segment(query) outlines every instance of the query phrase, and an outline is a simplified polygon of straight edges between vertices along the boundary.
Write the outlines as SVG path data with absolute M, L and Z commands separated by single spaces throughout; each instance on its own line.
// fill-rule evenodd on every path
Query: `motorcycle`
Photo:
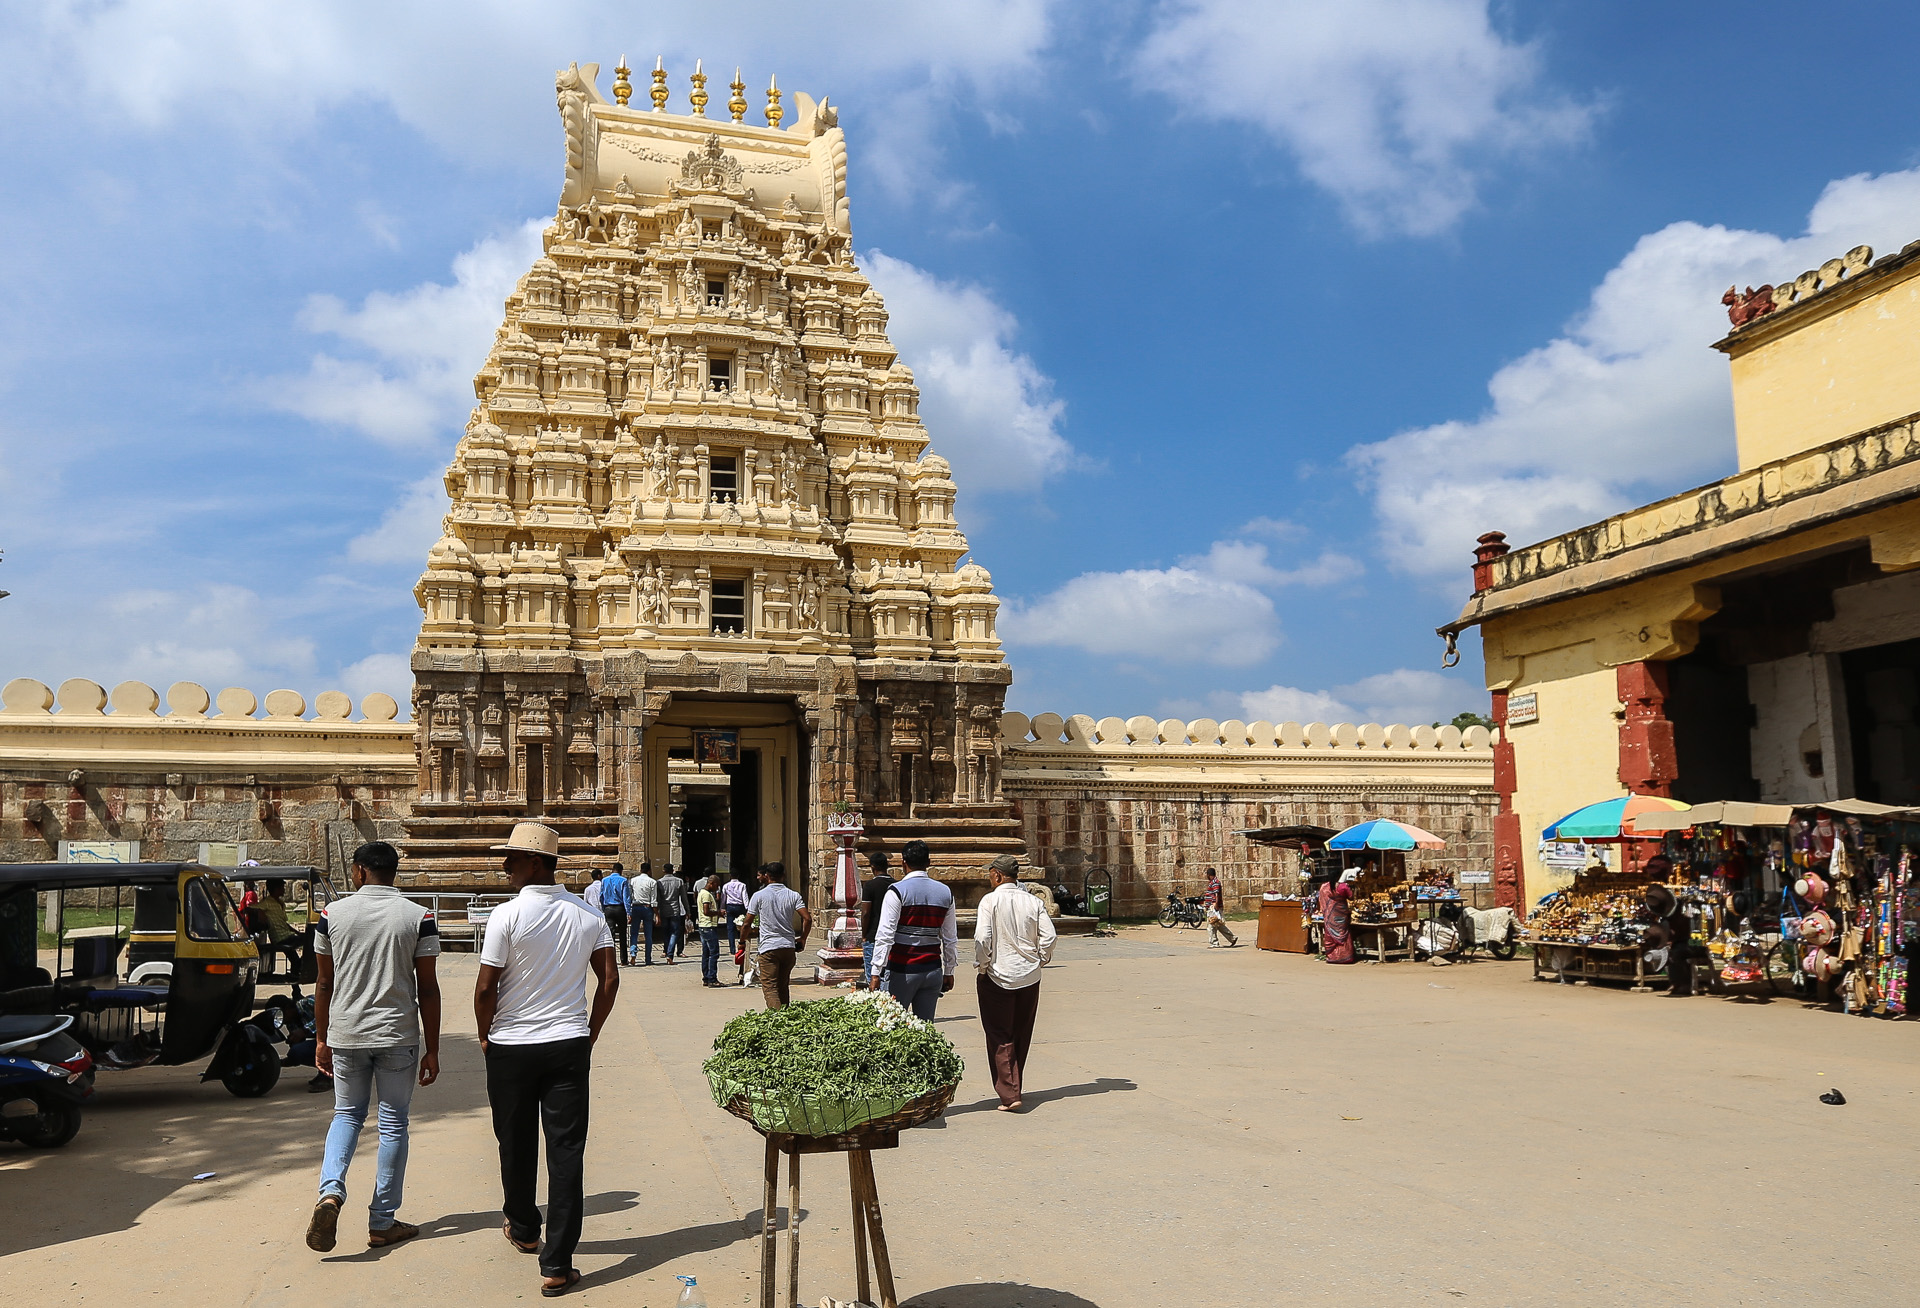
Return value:
M 1205 925 L 1204 897 L 1187 897 L 1183 899 L 1174 893 L 1170 893 L 1158 919 L 1159 925 L 1167 929 L 1177 925 L 1196 929 Z
M 1055 902 L 1061 914 L 1068 916 L 1080 916 L 1085 914 L 1086 910 L 1083 897 L 1071 891 L 1062 883 L 1051 887 Z
M 82 1118 L 81 1105 L 93 1094 L 93 1057 L 66 1032 L 75 1019 L 69 1015 L 0 1017 L 0 1140 L 14 1139 L 35 1149 L 65 1146 L 78 1133 Z

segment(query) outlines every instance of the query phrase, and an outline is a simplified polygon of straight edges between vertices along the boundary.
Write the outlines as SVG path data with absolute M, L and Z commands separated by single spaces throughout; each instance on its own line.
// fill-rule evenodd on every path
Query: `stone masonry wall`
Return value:
M 1491 741 L 1485 728 L 1237 722 L 1037 716 L 1008 712 L 1002 718 L 1005 793 L 1015 806 L 1032 866 L 1048 881 L 1079 891 L 1095 869 L 1112 875 L 1115 916 L 1152 915 L 1168 894 L 1197 895 L 1203 891 L 1207 866 L 1219 869 L 1230 909 L 1256 909 L 1263 891 L 1297 889 L 1300 855 L 1252 842 L 1239 831 L 1304 824 L 1340 829 L 1369 818 L 1391 818 L 1427 829 L 1447 841 L 1445 850 L 1410 852 L 1408 869 L 1491 870 L 1497 795 L 1493 786 Z M 1491 886 L 1470 894 L 1482 906 L 1492 906 Z

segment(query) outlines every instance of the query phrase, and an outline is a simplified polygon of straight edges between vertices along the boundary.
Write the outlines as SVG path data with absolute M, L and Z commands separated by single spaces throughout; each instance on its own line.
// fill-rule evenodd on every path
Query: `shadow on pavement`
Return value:
M 1095 1095 L 1118 1091 L 1135 1091 L 1138 1087 L 1132 1079 L 1103 1077 L 1094 1081 L 1044 1090 L 1024 1092 L 1023 1103 L 1025 1111 L 1029 1112 L 1038 1105 L 1065 1099 Z M 997 1097 L 982 1100 L 975 1103 L 949 1108 L 943 1116 L 950 1117 L 958 1114 L 997 1110 L 1000 1102 Z
M 499 1230 L 504 1219 L 499 1208 L 452 1214 L 419 1222 L 419 1241 L 458 1236 L 486 1230 Z M 623 1190 L 585 1196 L 584 1213 L 588 1218 L 626 1211 L 636 1206 L 638 1192 Z M 362 1249 L 354 1253 L 326 1258 L 325 1262 L 359 1262 L 372 1261 L 401 1246 Z
M 916 1295 L 902 1304 L 902 1308 L 1099 1308 L 1094 1301 L 1063 1291 L 1014 1283 L 982 1283 L 952 1286 Z
M 153 1067 L 97 1075 L 95 1096 L 86 1104 L 80 1134 L 66 1147 L 42 1152 L 0 1147 L 0 1257 L 133 1228 L 148 1210 L 163 1202 L 193 1203 L 236 1182 L 267 1174 L 295 1177 L 314 1185 L 333 1106 L 331 1095 L 307 1094 L 305 1069 L 288 1065 L 274 1089 L 259 1099 L 234 1098 L 219 1082 L 199 1082 L 203 1061 L 189 1066 Z M 415 1129 L 436 1117 L 486 1106 L 484 1067 L 474 1038 L 447 1034 L 442 1041 L 439 1082 L 417 1090 L 411 1107 Z M 369 1124 L 355 1169 L 369 1182 L 373 1161 Z M 202 1172 L 216 1174 L 202 1183 L 191 1180 Z
M 624 1255 L 623 1261 L 611 1267 L 584 1275 L 581 1282 L 582 1289 L 610 1285 L 661 1266 L 673 1260 L 728 1247 L 760 1228 L 758 1210 L 743 1221 L 728 1221 L 616 1240 L 582 1240 L 577 1252 L 589 1255 Z M 803 1224 L 807 1212 L 802 1209 Z M 593 1211 L 591 1198 L 588 1212 Z

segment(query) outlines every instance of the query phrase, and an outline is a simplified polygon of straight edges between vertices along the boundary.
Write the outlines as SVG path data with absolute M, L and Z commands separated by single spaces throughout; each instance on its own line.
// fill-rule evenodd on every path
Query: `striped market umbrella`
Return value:
M 1634 831 L 1631 820 L 1643 813 L 1686 811 L 1690 806 L 1677 800 L 1656 796 L 1631 794 L 1583 806 L 1545 828 L 1541 836 L 1547 840 L 1605 843 L 1654 838 Z
M 1386 819 L 1373 819 L 1356 824 L 1330 837 L 1325 844 L 1328 849 L 1341 850 L 1375 849 L 1380 850 L 1438 849 L 1446 847 L 1443 839 L 1419 827 Z

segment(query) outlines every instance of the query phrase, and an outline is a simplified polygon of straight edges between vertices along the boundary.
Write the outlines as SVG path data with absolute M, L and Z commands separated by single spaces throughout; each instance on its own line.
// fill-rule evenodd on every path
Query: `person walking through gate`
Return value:
M 758 977 L 768 1010 L 783 1008 L 790 1000 L 790 976 L 799 950 L 804 947 L 814 921 L 801 896 L 786 885 L 787 874 L 782 863 L 776 861 L 762 865 L 759 871 L 761 887 L 748 901 L 745 928 L 750 933 L 758 932 Z
M 707 987 L 721 986 L 718 976 L 720 952 L 720 934 L 724 920 L 720 904 L 721 878 L 717 873 L 708 877 L 696 894 L 695 924 L 700 936 L 702 984 Z
M 559 834 L 541 823 L 521 822 L 499 850 L 516 897 L 492 911 L 482 948 L 474 1005 L 501 1168 L 505 1238 L 522 1253 L 539 1253 L 543 1297 L 563 1294 L 581 1279 L 571 1262 L 581 1235 L 584 1201 L 583 1162 L 588 1129 L 591 1050 L 615 1001 L 619 984 L 617 950 L 605 917 L 555 883 Z M 548 1210 L 542 1244 L 542 1218 L 534 1193 L 541 1131 L 547 1146 Z M 597 980 L 590 1013 L 585 992 L 589 973 Z
M 902 861 L 908 870 L 905 876 L 886 891 L 874 944 L 874 957 L 885 960 L 885 975 L 890 994 L 922 1020 L 933 1020 L 939 996 L 954 988 L 958 954 L 954 900 L 951 888 L 929 877 L 930 852 L 924 840 L 912 840 L 902 848 Z M 878 972 L 869 979 L 869 988 L 878 989 L 882 977 Z
M 1219 947 L 1220 937 L 1224 935 L 1228 948 L 1237 947 L 1237 937 L 1227 925 L 1224 916 L 1224 892 L 1217 870 L 1209 866 L 1206 870 L 1205 914 L 1208 930 L 1208 948 Z
M 335 1248 L 338 1218 L 346 1196 L 345 1178 L 370 1106 L 377 1099 L 379 1144 L 369 1215 L 368 1246 L 381 1247 L 416 1237 L 418 1227 L 398 1221 L 408 1152 L 410 1103 L 415 1085 L 433 1085 L 439 1071 L 440 997 L 435 968 L 441 944 L 433 914 L 406 899 L 394 886 L 399 857 L 392 844 L 376 841 L 361 845 L 352 855 L 350 876 L 355 891 L 326 907 L 314 926 L 318 973 L 314 997 L 315 1064 L 331 1072 L 335 1105 L 322 1163 L 319 1199 L 309 1222 L 305 1243 L 316 1252 Z
M 673 864 L 667 863 L 658 884 L 658 900 L 660 916 L 665 932 L 664 956 L 667 963 L 675 963 L 684 948 L 684 938 L 689 907 L 686 882 L 677 875 Z
M 874 974 L 873 963 L 874 942 L 885 891 L 895 883 L 889 872 L 890 860 L 886 852 L 877 850 L 868 855 L 871 878 L 863 885 L 861 893 L 862 921 L 863 983 L 871 983 Z
M 738 872 L 731 872 L 724 880 L 720 893 L 721 902 L 724 910 L 728 952 L 733 955 L 739 951 L 741 938 L 738 925 L 746 910 L 746 903 L 750 893 L 744 875 Z
M 639 953 L 640 941 L 644 938 L 644 960 L 641 965 L 652 966 L 655 931 L 660 927 L 658 883 L 652 876 L 650 861 L 642 861 L 638 875 L 631 881 L 630 892 L 632 907 L 630 919 L 631 940 L 629 946 L 629 953 Z
M 1018 886 L 1019 859 L 1007 853 L 994 859 L 988 870 L 991 889 L 979 905 L 974 939 L 979 1012 L 995 1089 L 1003 1112 L 1022 1109 L 1022 1080 L 1040 997 L 1041 969 L 1050 961 L 1057 933 L 1040 899 Z
M 601 887 L 601 908 L 623 965 L 631 964 L 631 955 L 627 948 L 628 922 L 632 910 L 630 881 L 624 876 L 622 864 L 615 862 L 611 871 L 598 883 Z

